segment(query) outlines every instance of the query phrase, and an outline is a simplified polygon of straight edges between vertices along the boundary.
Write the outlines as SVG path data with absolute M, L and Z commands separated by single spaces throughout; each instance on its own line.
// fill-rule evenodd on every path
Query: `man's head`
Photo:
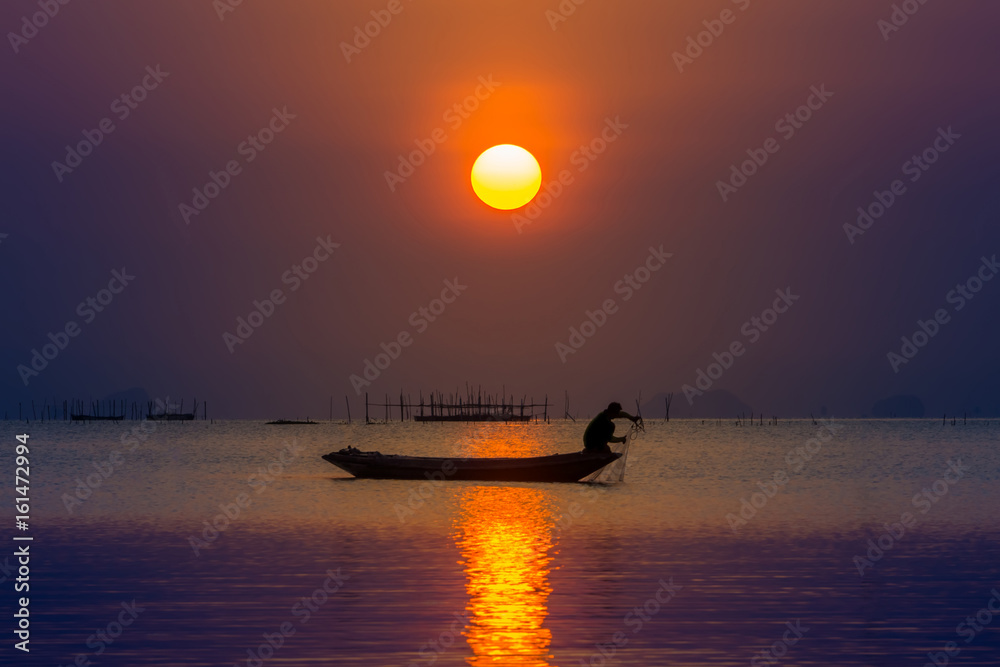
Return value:
M 616 415 L 621 412 L 622 408 L 621 404 L 617 402 L 611 402 L 608 406 L 606 412 L 610 415 Z

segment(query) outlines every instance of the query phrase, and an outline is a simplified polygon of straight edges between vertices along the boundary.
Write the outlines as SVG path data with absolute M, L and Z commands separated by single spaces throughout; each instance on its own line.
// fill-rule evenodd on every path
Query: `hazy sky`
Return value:
M 930 411 L 1000 413 L 997 336 L 1000 283 L 989 260 L 999 253 L 998 7 L 987 0 L 927 3 L 851 1 L 550 2 L 502 1 L 245 2 L 224 12 L 225 1 L 69 3 L 47 18 L 35 2 L 15 0 L 1 6 L 4 162 L 0 257 L 3 285 L 0 408 L 16 414 L 18 401 L 101 396 L 136 385 L 157 396 L 208 398 L 214 417 L 326 416 L 329 395 L 360 410 L 356 387 L 378 396 L 476 384 L 561 402 L 566 389 L 579 415 L 608 402 L 674 390 L 677 415 L 691 407 L 680 392 L 704 371 L 754 409 L 791 417 L 820 411 L 859 416 L 888 395 L 916 394 Z M 538 158 L 550 193 L 516 220 L 476 200 L 468 174 L 479 153 L 501 142 L 524 146 Z M 402 334 L 410 341 L 368 387 L 350 379 Z M 242 343 L 237 324 L 277 289 L 280 301 Z M 595 333 L 578 339 L 570 334 L 610 300 Z M 708 367 L 734 345 L 743 352 L 725 369 Z M 860 208 L 884 208 L 854 231 Z

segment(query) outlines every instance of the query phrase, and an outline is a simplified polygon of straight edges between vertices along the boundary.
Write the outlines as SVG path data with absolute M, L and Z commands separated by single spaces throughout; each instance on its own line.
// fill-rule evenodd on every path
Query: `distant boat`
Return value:
M 419 422 L 460 422 L 513 421 L 520 421 L 527 422 L 535 418 L 531 415 L 516 415 L 510 412 L 499 412 L 497 413 L 467 413 L 440 415 L 414 415 L 413 420 Z
M 386 479 L 436 479 L 455 480 L 535 482 L 576 482 L 620 458 L 622 454 L 613 452 L 585 452 L 521 458 L 454 458 L 384 455 L 378 452 L 363 452 L 351 446 L 339 451 L 324 455 L 323 459 L 359 478 Z
M 118 416 L 96 416 L 80 414 L 75 414 L 70 416 L 72 421 L 120 421 L 124 419 L 124 415 Z
M 182 400 L 179 405 L 157 400 L 157 409 L 161 411 L 153 413 L 153 401 L 148 402 L 146 419 L 152 421 L 190 421 L 195 420 L 200 405 L 195 398 L 193 411 L 189 413 L 183 412 L 183 407 L 184 401 Z M 206 418 L 207 405 L 202 403 L 203 419 Z
M 314 425 L 318 423 L 314 421 L 308 420 L 303 421 L 301 420 L 291 420 L 279 419 L 266 422 L 264 424 L 271 425 Z
M 157 421 L 186 421 L 195 419 L 195 415 L 192 413 L 172 413 L 150 414 L 152 413 L 146 415 L 146 420 Z

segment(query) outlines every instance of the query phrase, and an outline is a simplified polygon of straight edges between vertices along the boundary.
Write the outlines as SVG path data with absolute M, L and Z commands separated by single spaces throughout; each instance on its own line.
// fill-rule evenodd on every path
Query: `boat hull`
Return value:
M 359 478 L 380 479 L 540 482 L 576 482 L 618 459 L 622 454 L 611 452 L 583 452 L 524 458 L 449 458 L 385 455 L 375 452 L 364 452 L 351 448 L 324 455 L 323 459 Z

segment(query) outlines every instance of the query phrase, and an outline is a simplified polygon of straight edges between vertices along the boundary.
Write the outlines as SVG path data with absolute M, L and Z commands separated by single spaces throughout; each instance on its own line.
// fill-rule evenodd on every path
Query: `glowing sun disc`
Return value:
M 508 144 L 500 144 L 485 151 L 476 159 L 471 172 L 471 182 L 476 195 L 486 204 L 496 209 L 505 210 L 515 209 L 523 206 L 532 200 L 541 187 L 541 172 L 539 164 L 532 154 L 519 146 Z

